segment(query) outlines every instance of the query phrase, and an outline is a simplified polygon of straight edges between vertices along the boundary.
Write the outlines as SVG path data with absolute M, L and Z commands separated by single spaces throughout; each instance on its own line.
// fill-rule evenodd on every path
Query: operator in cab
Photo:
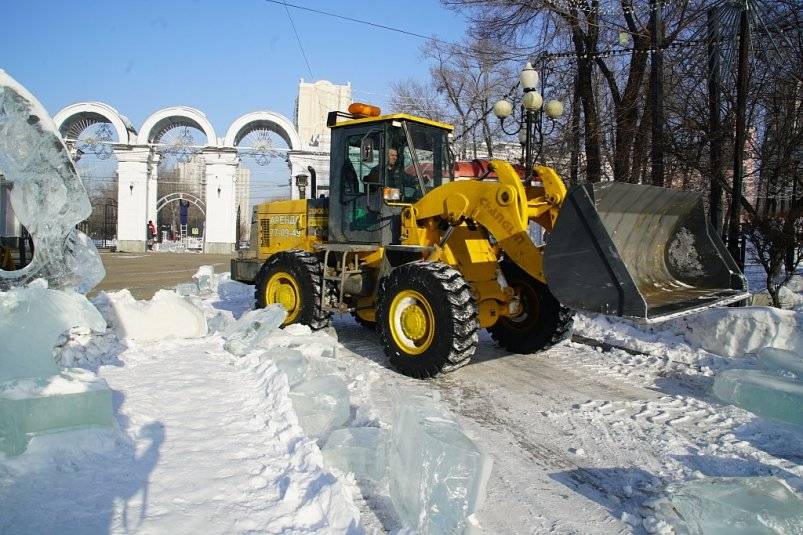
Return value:
M 398 188 L 403 191 L 403 197 L 405 201 L 413 202 L 421 198 L 422 194 L 419 182 L 417 177 L 406 173 L 399 161 L 399 152 L 397 148 L 392 147 L 388 149 L 385 162 L 385 184 L 390 187 Z M 366 182 L 381 183 L 381 173 L 382 169 L 380 164 L 371 169 L 365 180 Z

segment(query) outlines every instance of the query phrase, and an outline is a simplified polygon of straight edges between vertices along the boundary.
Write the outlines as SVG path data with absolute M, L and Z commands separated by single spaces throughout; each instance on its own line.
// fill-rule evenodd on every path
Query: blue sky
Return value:
M 169 105 L 189 105 L 206 112 L 220 136 L 236 117 L 256 109 L 270 109 L 291 117 L 299 79 L 327 79 L 336 83 L 352 82 L 355 99 L 383 103 L 391 82 L 410 77 L 425 78 L 428 68 L 420 53 L 421 39 L 289 8 L 311 66 L 312 78 L 302 57 L 284 7 L 261 0 L 207 0 L 59 1 L 13 0 L 6 3 L 0 26 L 0 66 L 33 92 L 53 115 L 64 106 L 80 100 L 99 100 L 118 108 L 138 128 L 151 112 Z M 358 1 L 290 0 L 294 3 L 450 40 L 460 40 L 466 26 L 462 17 L 444 8 L 435 0 L 386 0 Z

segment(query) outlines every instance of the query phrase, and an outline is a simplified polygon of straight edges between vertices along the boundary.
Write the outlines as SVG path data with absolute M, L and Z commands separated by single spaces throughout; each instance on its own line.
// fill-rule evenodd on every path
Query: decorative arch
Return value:
M 137 142 L 144 145 L 152 142 L 164 131 L 176 125 L 186 125 L 194 127 L 202 131 L 207 139 L 207 145 L 211 147 L 218 147 L 218 141 L 213 126 L 204 113 L 192 107 L 177 106 L 157 110 L 147 118 L 141 127 L 137 138 Z
M 201 211 L 204 216 L 206 216 L 206 206 L 204 201 L 200 198 L 190 193 L 175 192 L 164 196 L 157 201 L 156 208 L 157 213 L 168 204 L 181 200 L 186 200 L 197 207 Z
M 286 117 L 281 114 L 269 111 L 256 111 L 244 115 L 235 120 L 229 128 L 224 139 L 224 146 L 229 147 L 236 147 L 243 137 L 253 130 L 267 128 L 275 132 L 287 143 L 291 150 L 301 150 L 302 146 L 300 137 L 292 122 Z
M 106 123 L 111 124 L 117 136 L 117 142 L 123 144 L 132 143 L 136 137 L 136 131 L 126 117 L 122 115 L 113 107 L 101 102 L 90 101 L 76 103 L 68 106 L 59 111 L 53 118 L 55 124 L 64 139 L 69 138 L 68 134 L 75 128 L 85 124 L 90 125 L 96 123 Z

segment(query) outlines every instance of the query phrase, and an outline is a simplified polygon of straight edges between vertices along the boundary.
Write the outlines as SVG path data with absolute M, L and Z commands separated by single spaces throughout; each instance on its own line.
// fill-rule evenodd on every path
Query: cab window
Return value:
M 380 130 L 366 133 L 348 136 L 346 146 L 347 153 L 344 162 L 344 168 L 342 174 L 342 181 L 344 193 L 348 195 L 362 195 L 366 193 L 366 182 L 373 182 L 373 176 L 368 177 L 372 170 L 376 169 L 375 174 L 381 169 L 380 161 L 382 136 Z

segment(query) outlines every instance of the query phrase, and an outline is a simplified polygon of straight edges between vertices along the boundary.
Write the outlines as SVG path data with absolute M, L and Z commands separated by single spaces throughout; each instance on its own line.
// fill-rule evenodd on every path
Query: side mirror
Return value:
M 364 163 L 373 163 L 374 145 L 373 138 L 369 137 L 364 137 L 361 143 L 361 161 Z

